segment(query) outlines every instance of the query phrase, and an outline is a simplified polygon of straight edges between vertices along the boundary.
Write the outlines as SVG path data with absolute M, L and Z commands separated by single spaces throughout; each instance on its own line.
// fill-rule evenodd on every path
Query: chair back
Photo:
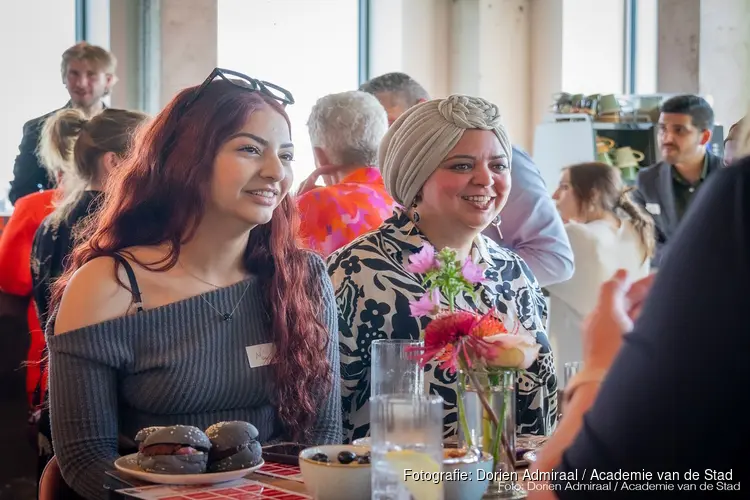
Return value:
M 39 483 L 38 496 L 38 500 L 84 500 L 72 490 L 63 479 L 59 465 L 54 455 L 43 470 Z
M 53 456 L 43 470 L 39 483 L 38 500 L 58 500 L 61 487 L 61 484 L 64 483 L 60 469 L 55 456 Z

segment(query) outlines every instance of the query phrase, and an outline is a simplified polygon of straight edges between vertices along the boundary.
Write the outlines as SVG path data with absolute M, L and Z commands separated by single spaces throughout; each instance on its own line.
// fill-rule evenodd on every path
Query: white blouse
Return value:
M 650 260 L 644 260 L 644 248 L 633 224 L 628 220 L 623 220 L 619 228 L 614 227 L 603 219 L 586 223 L 569 222 L 565 226 L 574 256 L 575 270 L 571 280 L 546 287 L 550 294 L 550 305 L 548 334 L 555 357 L 558 374 L 563 372 L 564 363 L 583 360 L 581 332 L 582 321 L 593 309 L 596 303 L 601 285 L 613 276 L 618 269 L 626 269 L 633 280 L 647 276 L 649 272 Z

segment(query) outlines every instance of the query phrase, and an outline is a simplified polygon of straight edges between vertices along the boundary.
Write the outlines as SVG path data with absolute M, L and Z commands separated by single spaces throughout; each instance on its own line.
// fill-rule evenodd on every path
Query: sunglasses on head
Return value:
M 209 75 L 187 103 L 185 105 L 184 109 L 190 107 L 200 96 L 205 90 L 217 77 L 239 88 L 252 92 L 258 92 L 277 101 L 284 107 L 295 103 L 293 96 L 289 91 L 269 82 L 256 79 L 235 71 L 219 68 L 215 68 Z

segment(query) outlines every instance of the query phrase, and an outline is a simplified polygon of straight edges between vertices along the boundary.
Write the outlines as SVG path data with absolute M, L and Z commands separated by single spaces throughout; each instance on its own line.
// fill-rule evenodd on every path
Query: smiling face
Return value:
M 274 210 L 288 193 L 293 181 L 292 163 L 294 152 L 290 137 L 289 125 L 282 115 L 267 106 L 255 111 L 245 123 L 243 127 L 229 138 L 220 148 L 214 162 L 211 189 L 210 208 L 223 214 L 240 220 L 252 226 L 268 223 L 271 219 Z
M 499 213 L 505 204 L 511 187 L 510 162 L 498 139 L 492 131 L 482 130 L 466 130 L 459 141 L 425 183 L 422 189 L 417 209 L 420 217 L 426 221 L 439 222 L 440 226 L 452 231 L 456 228 L 466 228 L 475 233 L 480 232 L 488 226 Z

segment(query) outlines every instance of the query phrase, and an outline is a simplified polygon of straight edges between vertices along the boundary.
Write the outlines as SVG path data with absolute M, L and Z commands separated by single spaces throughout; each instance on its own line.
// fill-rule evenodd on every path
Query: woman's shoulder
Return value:
M 574 237 L 588 239 L 595 239 L 598 233 L 599 233 L 606 227 L 598 223 L 583 223 L 575 221 L 569 221 L 564 226 L 567 234 Z
M 55 335 L 63 334 L 127 315 L 132 307 L 132 293 L 121 284 L 127 282 L 127 276 L 113 257 L 103 256 L 95 258 L 81 266 L 71 277 L 65 288 L 56 317 L 54 329 Z
M 524 260 L 517 254 L 511 250 L 506 248 L 484 235 L 480 235 L 484 248 L 481 252 L 485 252 L 492 262 L 492 265 L 495 269 L 500 271 L 499 278 L 505 281 L 509 280 L 512 281 L 520 278 L 524 279 L 528 283 L 538 287 L 536 278 L 531 270 Z
M 570 243 L 575 253 L 586 251 L 594 251 L 599 245 L 601 241 L 614 238 L 615 232 L 606 223 L 602 222 L 591 223 L 587 224 L 572 221 L 565 224 L 565 229 Z
M 373 230 L 359 236 L 330 254 L 326 260 L 330 273 L 332 269 L 340 267 L 341 263 L 349 259 L 353 256 L 360 258 L 364 257 L 371 258 L 376 258 L 384 253 L 382 242 L 386 231 L 386 223 Z
M 479 237 L 482 244 L 493 261 L 505 261 L 514 262 L 520 259 L 519 255 L 507 248 L 502 246 L 492 239 L 481 233 Z

